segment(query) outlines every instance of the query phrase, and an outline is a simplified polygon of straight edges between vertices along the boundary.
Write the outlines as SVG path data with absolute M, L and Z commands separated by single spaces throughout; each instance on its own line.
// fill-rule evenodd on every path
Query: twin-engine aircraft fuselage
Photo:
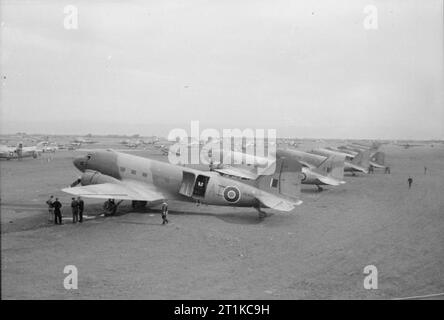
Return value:
M 229 178 L 216 172 L 202 171 L 145 158 L 109 150 L 91 152 L 85 157 L 75 159 L 74 164 L 83 174 L 79 181 L 82 186 L 76 186 L 64 189 L 65 192 L 79 196 L 106 199 L 111 198 L 146 202 L 154 204 L 166 199 L 175 199 L 185 201 L 198 201 L 205 204 L 225 206 L 264 208 L 271 208 L 282 211 L 289 211 L 301 203 L 299 199 L 301 171 L 300 164 L 290 159 L 285 159 L 277 162 L 274 174 L 259 177 L 256 181 Z

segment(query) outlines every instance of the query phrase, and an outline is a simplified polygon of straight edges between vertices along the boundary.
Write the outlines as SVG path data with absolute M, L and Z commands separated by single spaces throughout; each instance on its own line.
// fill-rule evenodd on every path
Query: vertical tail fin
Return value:
M 343 180 L 344 176 L 344 165 L 346 156 L 344 155 L 332 155 L 329 157 L 316 168 L 312 170 L 320 174 L 329 176 L 339 180 Z
M 301 176 L 302 165 L 287 152 L 283 151 L 278 151 L 276 156 L 275 169 L 273 174 L 260 176 L 256 181 L 258 188 L 269 193 L 285 198 L 294 202 L 300 202 Z
M 380 165 L 385 165 L 385 153 L 380 151 L 377 151 L 373 156 L 371 160 Z
M 364 168 L 368 168 L 370 164 L 369 162 L 370 158 L 370 150 L 367 150 L 359 152 L 351 162 L 353 164 L 358 165 Z

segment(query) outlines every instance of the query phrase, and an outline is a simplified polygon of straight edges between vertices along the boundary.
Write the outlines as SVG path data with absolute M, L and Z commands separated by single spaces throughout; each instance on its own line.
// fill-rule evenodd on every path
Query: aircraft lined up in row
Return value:
M 197 202 L 204 204 L 223 206 L 254 207 L 262 218 L 266 215 L 262 208 L 270 208 L 280 211 L 290 211 L 302 203 L 300 199 L 301 166 L 298 161 L 278 151 L 273 174 L 260 176 L 255 180 L 251 180 L 225 176 L 215 171 L 204 171 L 154 160 L 111 150 L 99 150 L 88 153 L 85 157 L 75 158 L 74 165 L 84 174 L 70 186 L 61 190 L 70 194 L 89 198 L 130 200 L 134 203 L 153 206 L 158 204 L 165 200 L 175 200 Z
M 251 207 L 257 209 L 261 218 L 267 214 L 261 209 L 268 208 L 280 211 L 290 211 L 302 203 L 300 196 L 301 184 L 316 185 L 320 191 L 324 185 L 337 186 L 344 184 L 344 172 L 359 173 L 365 174 L 369 172 L 370 156 L 379 146 L 360 146 L 352 153 L 344 149 L 336 149 L 320 148 L 307 152 L 294 149 L 278 149 L 274 158 L 249 155 L 242 151 L 222 150 L 208 154 L 210 162 L 207 170 L 196 169 L 185 164 L 172 164 L 112 150 L 89 150 L 87 155 L 74 159 L 74 166 L 83 173 L 69 188 L 61 189 L 66 193 L 87 198 L 130 200 L 133 204 L 155 206 L 166 200 L 176 200 L 221 206 Z
M 369 168 L 387 169 L 388 167 L 385 161 L 385 153 L 379 150 L 381 144 L 376 142 L 370 144 L 366 144 L 354 142 L 353 144 L 340 146 L 336 148 L 332 147 L 327 147 L 326 149 L 346 154 L 348 159 L 353 160 L 361 152 L 369 152 Z
M 301 164 L 301 184 L 316 185 L 320 191 L 322 189 L 321 185 L 338 186 L 345 183 L 344 179 L 344 165 L 345 155 L 334 155 L 327 157 L 320 156 L 296 150 L 285 149 L 287 150 L 279 150 L 278 155 L 287 157 L 297 161 Z M 272 168 L 275 160 L 264 157 L 249 155 L 242 152 L 232 151 L 223 151 L 219 154 L 213 152 L 210 159 L 211 163 L 211 170 L 215 171 L 228 176 L 233 176 L 245 179 L 256 180 L 260 175 L 273 173 L 268 170 Z

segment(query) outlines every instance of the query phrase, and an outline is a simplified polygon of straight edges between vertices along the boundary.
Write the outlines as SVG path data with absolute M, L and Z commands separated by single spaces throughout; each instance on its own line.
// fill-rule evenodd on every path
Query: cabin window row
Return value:
M 132 169 L 131 170 L 131 174 L 133 175 L 137 175 L 137 171 Z M 142 176 L 146 178 L 148 177 L 148 174 L 146 172 L 142 172 Z M 124 167 L 120 167 L 120 171 L 122 172 L 126 172 L 126 168 Z

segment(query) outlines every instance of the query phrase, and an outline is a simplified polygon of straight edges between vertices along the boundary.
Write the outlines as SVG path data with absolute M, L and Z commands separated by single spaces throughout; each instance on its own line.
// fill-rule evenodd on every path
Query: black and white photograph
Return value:
M 212 316 L 276 315 L 277 307 L 271 303 L 292 300 L 444 300 L 444 35 L 443 0 L 107 0 L 0 0 L 0 197 L 1 227 L 1 300 L 168 300 L 162 315 L 204 318 Z

